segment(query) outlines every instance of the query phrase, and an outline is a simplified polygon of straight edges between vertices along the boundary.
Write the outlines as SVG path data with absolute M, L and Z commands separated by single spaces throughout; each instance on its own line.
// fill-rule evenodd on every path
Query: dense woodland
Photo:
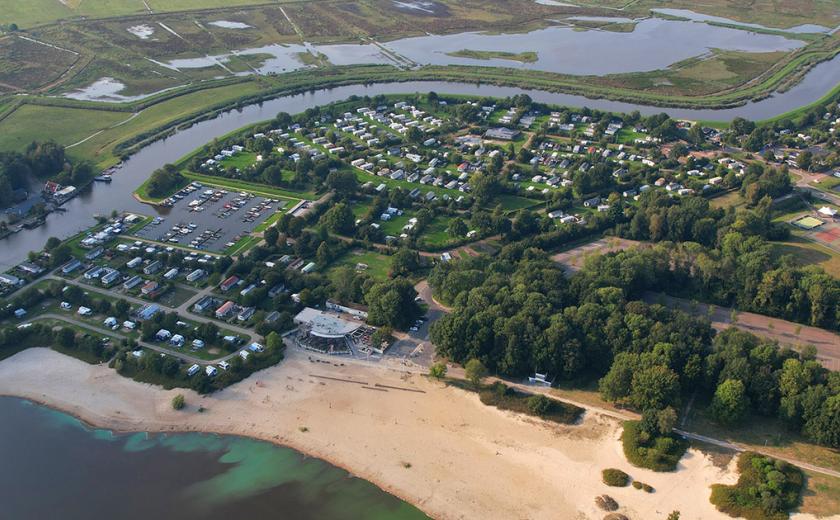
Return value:
M 25 195 L 23 192 L 40 189 L 37 183 L 49 179 L 65 185 L 82 185 L 89 181 L 94 175 L 92 166 L 88 163 L 82 162 L 74 164 L 66 157 L 64 147 L 52 142 L 39 143 L 34 141 L 22 152 L 0 152 L 0 208 L 4 208 L 9 206 Z
M 823 369 L 810 350 L 800 354 L 763 341 L 748 333 L 728 331 L 715 337 L 708 320 L 634 300 L 646 288 L 680 286 L 672 276 L 680 276 L 684 268 L 669 276 L 670 254 L 702 246 L 663 244 L 654 248 L 600 257 L 570 279 L 541 250 L 506 248 L 495 258 L 474 258 L 437 266 L 428 278 L 438 298 L 454 306 L 454 310 L 433 325 L 431 338 L 441 354 L 459 363 L 479 358 L 494 374 L 518 378 L 534 372 L 546 372 L 558 383 L 574 384 L 597 380 L 604 399 L 656 415 L 678 407 L 694 389 L 713 402 L 710 409 L 719 422 L 734 424 L 751 413 L 777 417 L 815 442 L 835 447 L 840 446 L 840 375 Z M 747 282 L 750 267 L 756 267 L 746 251 L 727 248 L 722 261 L 709 271 L 717 274 L 721 291 L 732 281 L 743 283 L 735 291 L 757 290 L 763 274 L 769 276 L 767 286 L 773 286 L 772 269 L 762 269 L 755 284 Z M 733 235 L 724 240 L 731 247 L 761 248 L 761 239 Z

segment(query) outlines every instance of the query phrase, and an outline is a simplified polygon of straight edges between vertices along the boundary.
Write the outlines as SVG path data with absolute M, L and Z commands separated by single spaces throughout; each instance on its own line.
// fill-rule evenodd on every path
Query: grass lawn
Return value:
M 832 176 L 827 176 L 822 179 L 813 185 L 815 187 L 824 191 L 827 191 L 831 193 L 835 193 L 837 192 L 833 189 L 840 185 L 840 178 Z
M 448 223 L 447 219 L 440 217 L 436 217 L 426 226 L 421 235 L 420 242 L 424 247 L 437 248 L 444 248 L 456 241 L 447 232 Z
M 100 167 L 112 166 L 120 160 L 111 153 L 117 144 L 139 134 L 150 131 L 171 121 L 203 112 L 215 105 L 259 92 L 262 88 L 258 82 L 249 81 L 199 91 L 172 98 L 153 105 L 143 110 L 134 118 L 130 112 L 121 112 L 24 104 L 0 122 L 0 150 L 22 149 L 34 140 L 53 140 L 65 146 L 92 137 L 67 151 L 71 157 L 90 160 Z M 43 121 L 49 121 L 50 125 L 44 125 Z
M 195 296 L 197 292 L 185 288 L 178 285 L 171 284 L 169 290 L 158 299 L 157 302 L 170 307 L 177 307 Z
M 331 269 L 348 266 L 354 268 L 358 263 L 365 264 L 369 267 L 362 271 L 377 280 L 385 280 L 388 276 L 391 265 L 391 257 L 370 251 L 360 250 L 355 250 L 345 254 L 332 264 Z
M 226 249 L 224 253 L 227 256 L 233 256 L 242 254 L 249 250 L 258 244 L 263 239 L 252 235 L 244 236 L 232 246 Z
M 840 510 L 840 478 L 833 477 L 821 474 L 810 472 L 805 469 L 805 488 L 802 493 L 801 502 L 798 512 L 813 515 L 817 517 L 828 517 L 835 514 Z
M 236 168 L 240 170 L 244 170 L 256 163 L 257 153 L 245 151 L 244 152 L 240 152 L 231 157 L 227 157 L 221 161 L 221 165 L 225 168 Z
M 790 431 L 776 419 L 759 416 L 747 416 L 738 427 L 722 426 L 711 420 L 705 412 L 705 406 L 697 404 L 692 409 L 685 423 L 684 430 L 745 445 L 748 449 L 752 448 L 759 449 L 771 455 L 785 456 L 827 468 L 840 469 L 840 452 L 808 442 L 795 432 Z
M 541 201 L 515 195 L 504 194 L 498 197 L 498 201 L 494 201 L 490 204 L 495 206 L 496 202 L 500 202 L 504 210 L 509 211 L 514 211 L 539 205 Z
M 314 191 L 298 191 L 280 188 L 263 184 L 255 183 L 237 179 L 232 179 L 190 172 L 184 172 L 185 177 L 191 181 L 198 181 L 202 183 L 232 190 L 245 191 L 270 198 L 291 199 L 296 202 L 304 199 L 315 200 L 318 196 Z
M 840 254 L 832 249 L 802 237 L 794 236 L 784 242 L 773 242 L 773 254 L 778 257 L 784 255 L 792 255 L 797 263 L 803 266 L 812 265 L 816 265 L 823 268 L 827 273 L 835 277 L 840 277 Z
M 743 206 L 745 202 L 741 197 L 739 191 L 733 191 L 710 199 L 709 203 L 712 208 L 719 208 L 738 207 Z
M 58 20 L 79 17 L 98 18 L 144 14 L 148 13 L 141 0 L 68 0 L 64 1 L 54 0 L 14 0 L 6 3 L 0 17 L 0 24 L 17 23 L 20 27 L 25 28 Z M 155 12 L 180 11 L 268 3 L 264 0 L 147 0 L 149 7 Z
M 279 220 L 280 218 L 285 212 L 281 211 L 277 211 L 270 216 L 264 221 L 254 228 L 254 233 L 259 233 L 263 232 Z M 286 201 L 280 201 L 283 208 L 289 207 L 290 209 L 291 205 Z
M 22 150 L 34 140 L 53 140 L 59 144 L 67 146 L 77 143 L 100 131 L 105 130 L 120 122 L 129 118 L 130 114 L 124 112 L 58 107 L 48 107 L 24 104 L 0 122 L 0 151 Z M 68 153 L 72 156 L 77 156 L 76 152 L 79 147 L 69 148 Z M 49 121 L 48 126 L 43 123 Z

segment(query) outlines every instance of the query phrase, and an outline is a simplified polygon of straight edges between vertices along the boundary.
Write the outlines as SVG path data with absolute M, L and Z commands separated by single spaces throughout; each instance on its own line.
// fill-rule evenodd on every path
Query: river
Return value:
M 754 120 L 770 118 L 816 101 L 840 83 L 840 55 L 813 68 L 799 84 L 785 92 L 738 107 L 720 110 L 700 110 L 656 107 L 601 99 L 591 99 L 584 96 L 498 86 L 434 81 L 354 85 L 319 90 L 291 96 L 282 96 L 265 102 L 226 112 L 211 120 L 204 121 L 146 147 L 126 161 L 114 175 L 112 183 L 95 185 L 63 206 L 67 212 L 49 214 L 45 225 L 33 230 L 25 230 L 6 238 L 0 251 L 0 268 L 5 270 L 25 260 L 29 251 L 40 250 L 50 236 L 66 238 L 91 226 L 97 213 L 107 215 L 113 210 L 154 213 L 155 209 L 136 201 L 132 196 L 133 191 L 157 168 L 175 161 L 211 140 L 244 126 L 273 118 L 278 112 L 299 113 L 309 108 L 342 100 L 354 95 L 365 96 L 436 91 L 440 93 L 503 97 L 526 93 L 539 102 L 620 112 L 638 110 L 645 115 L 665 111 L 675 118 L 714 120 L 729 120 L 738 116 Z
M 337 520 L 362 518 L 374 520 L 411 520 L 427 518 L 422 512 L 364 480 L 352 477 L 347 472 L 318 459 L 308 458 L 293 450 L 246 438 L 193 433 L 183 434 L 114 434 L 109 431 L 89 428 L 70 416 L 16 398 L 0 398 L 0 517 L 18 520 L 62 519 L 73 520 L 176 518 L 180 519 L 225 520 L 232 518 L 285 518 L 299 520 Z

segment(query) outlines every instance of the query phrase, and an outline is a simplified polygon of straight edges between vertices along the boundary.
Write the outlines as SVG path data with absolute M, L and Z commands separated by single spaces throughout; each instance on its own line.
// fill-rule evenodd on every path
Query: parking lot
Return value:
M 242 238 L 249 235 L 257 226 L 286 205 L 287 201 L 260 197 L 249 193 L 231 191 L 203 186 L 198 183 L 194 183 L 176 194 L 164 203 L 169 209 L 169 213 L 156 218 L 135 234 L 139 237 L 160 242 L 214 252 L 223 252 Z

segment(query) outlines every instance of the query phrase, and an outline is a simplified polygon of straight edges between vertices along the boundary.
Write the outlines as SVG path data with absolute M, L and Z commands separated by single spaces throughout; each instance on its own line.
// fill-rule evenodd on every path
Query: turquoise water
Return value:
M 306 457 L 293 450 L 246 438 L 200 434 L 114 434 L 105 430 L 90 429 L 71 416 L 17 399 L 0 398 L 0 518 L 21 519 L 215 519 L 252 518 L 337 520 L 341 519 L 410 520 L 427 518 L 422 512 L 371 484 L 323 461 Z

